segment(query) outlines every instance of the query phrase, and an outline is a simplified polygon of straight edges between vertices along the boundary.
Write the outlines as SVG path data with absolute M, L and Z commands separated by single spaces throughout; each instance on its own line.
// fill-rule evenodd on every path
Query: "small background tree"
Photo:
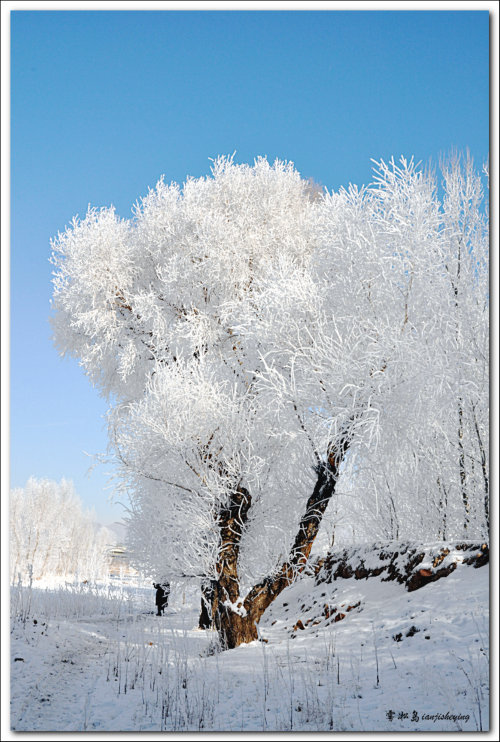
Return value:
M 24 488 L 15 488 L 10 494 L 10 581 L 25 580 L 29 572 L 34 580 L 49 576 L 69 577 L 76 576 L 89 580 L 106 577 L 108 573 L 108 550 L 113 541 L 112 534 L 104 527 L 97 525 L 91 512 L 84 510 L 71 482 L 63 479 L 60 483 L 51 480 L 30 478 Z

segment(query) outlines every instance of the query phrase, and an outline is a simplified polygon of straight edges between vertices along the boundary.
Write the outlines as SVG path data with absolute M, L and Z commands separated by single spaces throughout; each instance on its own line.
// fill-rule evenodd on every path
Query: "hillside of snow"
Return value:
M 332 557 L 317 570 L 285 590 L 268 609 L 259 627 L 262 640 L 221 652 L 214 631 L 198 631 L 199 588 L 193 584 L 172 584 L 171 602 L 164 617 L 154 616 L 154 590 L 149 583 L 116 584 L 111 586 L 71 585 L 13 588 L 11 638 L 11 728 L 16 731 L 399 731 L 487 731 L 489 724 L 489 671 L 488 634 L 489 566 L 482 561 L 466 564 L 467 554 L 454 544 L 440 563 L 422 561 L 411 569 L 432 572 L 455 561 L 456 566 L 444 576 L 409 592 L 406 584 L 387 578 L 387 568 L 374 577 L 334 576 L 341 560 L 378 570 L 384 561 L 372 551 L 369 564 L 366 550 Z

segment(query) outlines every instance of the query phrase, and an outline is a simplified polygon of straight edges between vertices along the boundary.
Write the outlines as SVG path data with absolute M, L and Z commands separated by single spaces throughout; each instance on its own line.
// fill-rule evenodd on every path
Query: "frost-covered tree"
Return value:
M 107 575 L 108 567 L 107 551 L 112 541 L 111 533 L 106 528 L 97 526 L 91 512 L 83 509 L 81 501 L 75 493 L 73 483 L 63 479 L 60 483 L 45 479 L 38 479 L 31 477 L 23 488 L 14 488 L 10 494 L 10 580 L 25 579 L 29 573 L 35 580 L 49 575 L 66 576 L 80 575 L 84 579 L 96 579 Z
M 393 397 L 401 414 L 399 424 L 381 425 L 379 442 L 373 459 L 366 458 L 355 479 L 345 483 L 345 498 L 340 491 L 337 506 L 339 520 L 359 540 L 378 538 L 487 538 L 489 526 L 488 425 L 488 201 L 484 199 L 483 186 L 470 158 L 456 155 L 443 164 L 439 182 L 441 199 L 434 192 L 435 222 L 427 236 L 420 234 L 415 220 L 422 205 L 421 193 L 415 191 L 416 182 L 404 177 L 393 168 L 382 167 L 383 192 L 390 192 L 391 211 L 378 212 L 395 243 L 405 247 L 409 295 L 407 321 L 405 309 L 405 333 L 411 328 L 413 349 L 406 359 L 410 371 L 405 391 L 414 398 L 408 406 L 400 393 Z M 429 174 L 424 180 L 432 182 Z
M 109 400 L 110 449 L 118 465 L 119 484 L 131 499 L 130 543 L 138 566 L 151 573 L 203 577 L 209 612 L 228 647 L 257 637 L 258 620 L 271 601 L 305 566 L 333 494 L 338 515 L 354 516 L 364 532 L 399 538 L 413 535 L 438 537 L 443 532 L 475 535 L 485 527 L 484 500 L 478 493 L 478 473 L 488 469 L 478 464 L 472 480 L 470 456 L 487 452 L 485 406 L 487 363 L 486 223 L 479 215 L 480 193 L 471 208 L 478 216 L 468 233 L 457 264 L 456 230 L 452 224 L 467 197 L 466 189 L 454 206 L 437 198 L 434 179 L 410 162 L 379 164 L 374 185 L 321 194 L 288 163 L 257 160 L 252 168 L 222 157 L 215 161 L 210 178 L 188 179 L 183 188 L 160 181 L 137 206 L 133 220 L 120 220 L 112 209 L 91 210 L 54 241 L 54 327 L 57 346 L 78 358 L 89 378 Z M 481 332 L 456 332 L 473 302 Z M 459 164 L 450 168 L 450 184 L 463 175 Z M 455 292 L 457 265 L 464 288 Z M 475 413 L 479 431 L 473 439 Z

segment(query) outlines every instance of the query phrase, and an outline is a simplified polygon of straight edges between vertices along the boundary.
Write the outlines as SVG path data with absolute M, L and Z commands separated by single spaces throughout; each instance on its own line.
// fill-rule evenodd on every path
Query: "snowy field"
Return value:
M 172 585 L 171 602 L 164 617 L 154 616 L 154 589 L 148 584 L 101 586 L 17 587 L 12 590 L 11 661 L 11 729 L 15 731 L 302 731 L 313 732 L 336 731 L 487 731 L 489 726 L 488 595 L 489 568 L 463 566 L 447 577 L 408 594 L 400 584 L 381 581 L 378 577 L 365 580 L 348 579 L 316 586 L 310 577 L 285 590 L 265 614 L 259 629 L 263 640 L 220 653 L 214 632 L 197 630 L 199 593 L 194 585 Z

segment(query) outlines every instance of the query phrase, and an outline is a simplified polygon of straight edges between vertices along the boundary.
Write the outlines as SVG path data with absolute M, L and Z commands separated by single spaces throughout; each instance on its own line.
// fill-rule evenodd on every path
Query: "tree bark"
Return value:
M 226 648 L 232 648 L 243 642 L 257 638 L 257 634 L 247 630 L 247 622 L 241 609 L 237 565 L 241 537 L 246 523 L 251 505 L 251 495 L 240 483 L 231 494 L 227 505 L 220 510 L 218 520 L 220 539 L 219 557 L 216 567 L 217 578 L 204 586 L 199 627 L 207 628 L 207 623 L 217 629 L 222 645 Z

